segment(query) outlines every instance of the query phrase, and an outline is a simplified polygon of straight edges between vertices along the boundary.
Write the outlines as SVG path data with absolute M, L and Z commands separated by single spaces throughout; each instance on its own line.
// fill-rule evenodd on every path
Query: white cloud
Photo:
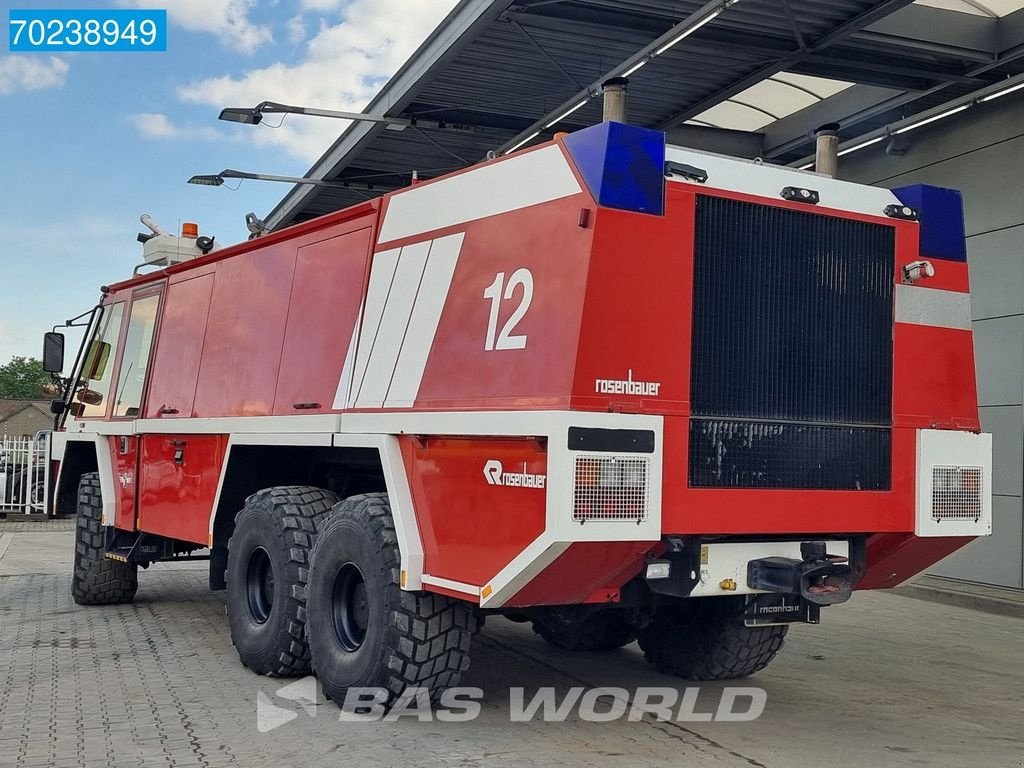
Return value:
M 336 10 L 343 4 L 344 0 L 302 0 L 302 7 L 307 10 L 314 11 L 324 12 Z
M 303 17 L 301 14 L 293 17 L 288 20 L 285 25 L 289 41 L 293 43 L 298 43 L 305 39 L 306 35 L 306 28 Z
M 225 76 L 196 81 L 180 88 L 178 94 L 183 101 L 214 106 L 251 106 L 265 100 L 308 106 L 360 112 L 380 88 L 381 81 L 393 74 L 453 7 L 457 0 L 354 0 L 346 6 L 337 23 L 321 22 L 321 28 L 305 47 L 304 58 L 294 65 L 277 62 L 265 67 L 248 70 L 238 77 Z M 293 155 L 309 162 L 318 158 L 346 126 L 340 120 L 292 116 L 277 130 L 237 127 L 251 132 L 246 135 L 259 144 L 280 146 Z M 329 0 L 303 0 L 306 5 L 337 5 Z
M 143 137 L 151 139 L 191 139 L 212 140 L 224 138 L 219 132 L 210 127 L 182 126 L 174 124 L 164 113 L 137 113 L 129 116 L 129 119 Z
M 165 3 L 170 22 L 191 31 L 214 34 L 225 44 L 243 53 L 250 54 L 262 45 L 274 41 L 270 26 L 260 26 L 249 18 L 249 10 L 256 5 L 255 0 L 172 0 Z M 124 4 L 141 8 L 154 8 L 153 0 L 123 0 Z
M 0 58 L 0 95 L 22 90 L 34 90 L 59 87 L 64 85 L 69 68 L 68 62 L 64 59 L 53 56 L 42 58 L 32 54 L 15 54 Z

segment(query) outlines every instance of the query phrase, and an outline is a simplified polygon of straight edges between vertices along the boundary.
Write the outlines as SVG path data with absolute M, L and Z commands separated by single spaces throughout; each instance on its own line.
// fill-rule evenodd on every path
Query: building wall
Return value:
M 972 300 L 972 312 L 981 419 L 984 430 L 993 434 L 994 456 L 994 533 L 935 566 L 934 574 L 1021 589 L 1024 584 L 1024 534 L 1022 530 L 1022 480 L 1024 476 L 1024 252 L 1024 93 L 974 108 L 964 114 L 908 134 L 910 145 L 903 156 L 887 155 L 877 146 L 840 159 L 840 177 L 890 187 L 922 183 L 961 189 L 964 197 Z
M 35 407 L 28 407 L 0 423 L 0 438 L 6 435 L 11 437 L 32 436 L 38 431 L 52 428 L 53 424 L 52 418 Z

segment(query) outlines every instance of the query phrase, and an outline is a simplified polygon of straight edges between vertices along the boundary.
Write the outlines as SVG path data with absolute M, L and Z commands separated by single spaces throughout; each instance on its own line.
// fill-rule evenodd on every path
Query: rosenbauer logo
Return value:
M 527 465 L 524 461 L 522 473 L 510 472 L 505 472 L 500 461 L 491 459 L 484 464 L 483 472 L 488 485 L 545 489 L 546 475 L 540 474 L 532 474 L 527 472 Z
M 660 391 L 661 383 L 657 382 L 633 381 L 633 370 L 629 368 L 627 380 L 595 379 L 595 392 L 601 394 L 618 394 L 657 397 Z

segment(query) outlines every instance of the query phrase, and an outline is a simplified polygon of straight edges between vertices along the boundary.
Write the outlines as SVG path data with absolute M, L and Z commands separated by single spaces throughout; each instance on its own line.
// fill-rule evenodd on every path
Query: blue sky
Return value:
M 289 187 L 283 184 L 246 181 L 236 190 L 186 185 L 193 173 L 215 173 L 223 168 L 301 176 L 347 125 L 343 121 L 290 116 L 281 127 L 231 125 L 216 119 L 221 106 L 250 106 L 263 100 L 358 111 L 455 5 L 455 0 L 207 0 L 44 2 L 47 8 L 143 7 L 168 9 L 168 44 L 166 53 L 10 53 L 7 49 L 7 11 L 34 3 L 0 1 L 0 113 L 0 155 L 3 171 L 0 213 L 0 365 L 14 355 L 39 356 L 42 332 L 94 305 L 100 285 L 125 278 L 141 259 L 139 214 L 147 211 L 170 231 L 191 220 L 224 245 L 246 238 L 243 216 L 250 210 L 264 217 Z

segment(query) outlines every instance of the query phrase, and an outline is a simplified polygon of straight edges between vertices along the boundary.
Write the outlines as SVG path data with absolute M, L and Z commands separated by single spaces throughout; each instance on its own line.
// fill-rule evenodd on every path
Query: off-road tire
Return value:
M 329 491 L 309 486 L 281 486 L 261 490 L 248 498 L 236 517 L 234 531 L 229 541 L 226 573 L 227 595 L 226 606 L 232 641 L 244 666 L 259 674 L 282 677 L 308 675 L 310 655 L 305 633 L 306 611 L 306 590 L 311 552 L 320 526 L 337 501 L 337 496 Z M 251 569 L 268 565 L 271 577 L 262 587 L 250 584 Z
M 662 672 L 688 680 L 705 681 L 742 678 L 764 669 L 782 647 L 788 627 L 784 625 L 753 627 L 744 626 L 742 616 L 744 597 L 691 598 L 680 604 L 660 607 L 649 626 L 638 633 L 638 641 L 646 660 Z
M 470 640 L 477 622 L 469 603 L 435 594 L 404 591 L 400 588 L 400 554 L 388 497 L 383 492 L 353 496 L 339 503 L 323 528 L 313 551 L 308 590 L 309 619 L 307 626 L 313 669 L 327 697 L 342 705 L 349 688 L 373 688 L 386 691 L 385 707 L 392 704 L 408 688 L 427 689 L 433 701 L 447 688 L 456 685 L 463 671 L 468 668 Z M 364 621 L 361 630 L 353 615 Z M 341 583 L 352 585 L 350 593 Z
M 533 630 L 550 644 L 561 649 L 572 651 L 611 651 L 625 646 L 637 640 L 637 631 L 614 610 L 602 610 L 593 613 L 580 623 L 567 627 L 555 627 L 542 621 L 533 621 Z
M 72 595 L 74 602 L 80 605 L 109 605 L 129 603 L 134 599 L 138 586 L 137 565 L 133 563 L 123 563 L 108 559 L 104 555 L 106 548 L 106 537 L 102 519 L 102 498 L 98 473 L 88 473 L 81 476 L 78 489 L 75 537 L 75 550 L 72 581 Z

